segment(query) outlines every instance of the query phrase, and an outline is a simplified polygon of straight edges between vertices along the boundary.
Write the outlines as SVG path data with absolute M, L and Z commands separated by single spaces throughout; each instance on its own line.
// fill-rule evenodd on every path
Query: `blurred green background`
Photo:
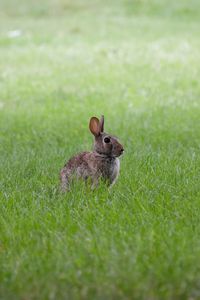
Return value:
M 196 0 L 164 1 L 149 0 L 81 1 L 22 1 L 0 0 L 0 245 L 0 299 L 7 299 L 191 299 L 200 299 L 200 269 L 198 263 L 200 259 L 200 208 L 199 204 L 200 158 L 199 150 L 200 130 L 200 41 L 199 36 L 200 2 Z M 64 195 L 59 192 L 59 171 L 70 156 L 80 151 L 92 149 L 92 137 L 88 129 L 89 117 L 105 114 L 105 130 L 119 137 L 126 150 L 121 162 L 120 179 L 110 192 L 103 185 L 96 191 L 90 191 L 80 183 L 76 184 L 70 193 Z
M 179 17 L 181 18 L 186 17 L 199 18 L 199 2 L 196 0 L 187 1 L 187 0 L 178 1 L 152 0 L 118 0 L 114 1 L 96 0 L 92 1 L 86 0 L 78 0 L 74 1 L 68 0 L 61 0 L 57 1 L 53 0 L 45 0 L 41 2 L 39 1 L 25 1 L 23 0 L 19 2 L 11 0 L 6 1 L 2 0 L 1 3 L 1 16 L 11 16 L 15 17 L 17 16 L 26 17 L 30 16 L 37 17 L 57 17 L 64 16 L 72 12 L 95 12 L 100 11 L 105 14 L 110 14 L 112 15 L 117 13 L 121 15 L 135 16 L 140 15 L 147 15 L 161 17 Z

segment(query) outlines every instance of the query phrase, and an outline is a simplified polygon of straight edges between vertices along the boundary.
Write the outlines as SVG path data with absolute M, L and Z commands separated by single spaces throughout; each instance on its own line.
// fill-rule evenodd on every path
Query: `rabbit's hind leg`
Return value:
M 60 174 L 61 187 L 61 191 L 64 192 L 70 191 L 69 190 L 69 176 L 63 169 Z

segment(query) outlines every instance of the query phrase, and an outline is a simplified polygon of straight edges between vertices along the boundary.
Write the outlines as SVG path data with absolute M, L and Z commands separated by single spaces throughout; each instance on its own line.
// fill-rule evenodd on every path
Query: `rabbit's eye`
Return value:
M 106 137 L 104 139 L 105 144 L 106 143 L 110 143 L 110 138 Z

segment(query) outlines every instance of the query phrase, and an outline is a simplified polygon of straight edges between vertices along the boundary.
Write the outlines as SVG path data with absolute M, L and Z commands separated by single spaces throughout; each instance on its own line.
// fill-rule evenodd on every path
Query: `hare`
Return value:
M 119 174 L 120 166 L 120 162 L 118 157 L 122 155 L 124 151 L 122 144 L 120 144 L 117 138 L 111 135 L 104 132 L 104 116 L 101 116 L 100 122 L 97 117 L 91 117 L 89 124 L 89 128 L 91 132 L 94 136 L 94 148 L 92 152 L 83 152 L 73 157 L 67 162 L 63 168 L 60 173 L 61 185 L 62 190 L 65 191 L 69 189 L 72 178 L 81 178 L 84 180 L 90 179 L 93 188 L 97 187 L 100 180 L 104 181 L 110 186 L 114 184 Z

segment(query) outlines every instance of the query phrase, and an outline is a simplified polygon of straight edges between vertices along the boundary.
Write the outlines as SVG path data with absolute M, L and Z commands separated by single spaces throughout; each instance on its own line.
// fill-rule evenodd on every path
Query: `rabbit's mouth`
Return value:
M 124 152 L 124 148 L 122 146 L 119 150 L 118 148 L 115 154 L 115 150 L 113 154 L 114 157 L 118 157 L 122 156 Z
M 116 157 L 120 157 L 123 156 L 124 151 L 123 151 Z
M 111 155 L 111 157 L 117 158 L 122 156 L 123 154 L 123 152 L 119 152 L 121 153 Z
M 120 151 L 120 153 L 108 153 L 110 154 L 106 153 L 97 152 L 99 156 L 103 157 L 101 158 L 106 158 L 113 159 L 117 158 L 123 155 L 123 151 Z

